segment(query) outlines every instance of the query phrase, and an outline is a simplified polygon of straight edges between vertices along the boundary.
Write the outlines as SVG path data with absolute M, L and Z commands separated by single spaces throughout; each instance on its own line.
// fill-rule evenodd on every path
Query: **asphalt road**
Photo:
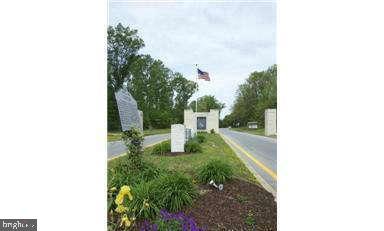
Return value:
M 255 174 L 261 183 L 267 190 L 271 192 L 275 195 L 277 186 L 276 180 L 277 176 L 277 144 L 276 139 L 267 137 L 249 134 L 249 133 L 234 131 L 227 128 L 220 129 L 221 134 L 230 146 L 234 149 L 237 154 L 245 163 L 251 171 L 255 173 Z
M 108 159 L 117 156 L 126 152 L 126 148 L 122 141 L 111 141 L 113 142 L 108 142 L 107 152 L 108 154 Z M 144 147 L 150 146 L 157 143 L 171 138 L 169 133 L 167 134 L 162 134 L 146 136 L 144 138 Z

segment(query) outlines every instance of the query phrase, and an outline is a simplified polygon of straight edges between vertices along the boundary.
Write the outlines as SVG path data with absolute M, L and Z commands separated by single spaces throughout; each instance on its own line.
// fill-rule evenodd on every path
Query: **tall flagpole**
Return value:
M 198 96 L 196 96 L 196 102 L 195 103 L 196 107 L 195 108 L 195 112 L 197 112 L 197 106 L 198 100 Z M 198 72 L 196 76 L 196 82 L 198 86 Z M 196 68 L 197 73 L 198 71 L 197 72 L 198 67 L 197 64 L 195 64 Z

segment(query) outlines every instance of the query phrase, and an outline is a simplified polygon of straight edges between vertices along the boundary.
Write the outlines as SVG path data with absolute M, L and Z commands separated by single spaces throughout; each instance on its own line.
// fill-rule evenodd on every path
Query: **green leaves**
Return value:
M 151 154 L 154 155 L 163 155 L 167 153 L 171 152 L 171 145 L 169 140 L 162 142 L 154 146 L 152 151 Z
M 141 38 L 137 36 L 137 30 L 133 30 L 128 27 L 124 27 L 120 22 L 116 27 L 109 26 L 107 33 L 108 45 L 107 49 L 108 57 L 108 85 L 112 87 L 116 91 L 122 87 L 124 82 L 128 80 L 130 66 L 135 59 L 137 53 L 140 48 L 144 47 L 144 42 Z
M 181 73 L 174 72 L 165 66 L 161 60 L 154 59 L 149 55 L 138 55 L 138 51 L 144 46 L 144 41 L 137 35 L 137 31 L 119 24 L 117 26 L 108 28 L 108 127 L 108 131 L 120 131 L 120 123 L 114 92 L 118 90 L 122 87 L 126 87 L 135 99 L 139 109 L 143 111 L 143 122 L 145 128 L 167 128 L 173 123 L 183 123 L 183 111 L 188 105 L 188 101 L 197 89 L 197 84 L 183 77 Z
M 220 160 L 212 160 L 198 170 L 198 178 L 200 182 L 204 183 L 208 183 L 212 180 L 217 184 L 223 183 L 232 178 L 233 172 L 230 165 Z
M 198 101 L 197 108 L 198 112 L 209 112 L 211 108 L 212 109 L 217 109 L 222 110 L 225 106 L 225 104 L 220 102 L 212 95 L 206 95 L 199 98 L 198 97 Z M 192 101 L 190 104 L 190 106 L 193 110 L 194 112 L 196 109 L 196 101 Z
M 227 115 L 222 122 L 222 127 L 231 126 L 245 126 L 247 122 L 256 121 L 260 127 L 264 127 L 264 111 L 268 108 L 277 108 L 277 65 L 273 65 L 264 71 L 251 73 L 249 77 L 244 84 L 241 84 L 238 89 L 236 99 L 233 106 L 231 114 Z
M 199 142 L 195 139 L 192 139 L 190 140 L 185 143 L 185 148 L 184 146 L 185 152 L 190 153 L 195 153 L 199 152 L 200 153 L 202 152 L 202 148 Z
M 163 205 L 166 209 L 172 212 L 180 211 L 183 208 L 192 204 L 193 200 L 198 196 L 197 190 L 190 179 L 184 175 L 177 173 L 173 173 L 175 174 L 166 175 L 157 179 L 156 183 L 155 190 Z

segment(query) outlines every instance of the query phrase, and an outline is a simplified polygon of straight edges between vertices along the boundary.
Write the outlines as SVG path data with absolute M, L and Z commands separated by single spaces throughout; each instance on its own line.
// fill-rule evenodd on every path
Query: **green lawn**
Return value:
M 251 134 L 265 136 L 265 132 L 264 128 L 252 129 L 247 128 L 249 127 L 240 127 L 236 128 L 231 128 L 231 129 L 236 131 L 245 132 Z M 273 136 L 267 136 L 269 137 L 276 138 L 276 135 L 271 135 Z
M 206 133 L 207 139 L 202 145 L 203 153 L 194 153 L 186 155 L 174 156 L 176 157 L 168 156 L 158 156 L 150 154 L 153 147 L 146 148 L 144 152 L 144 159 L 149 162 L 151 162 L 158 167 L 165 169 L 181 172 L 189 175 L 195 177 L 198 168 L 206 163 L 212 159 L 220 159 L 230 164 L 234 172 L 234 176 L 251 182 L 258 183 L 256 179 L 253 175 L 247 168 L 244 164 L 236 155 L 233 151 L 218 134 L 210 134 Z M 119 161 L 119 158 L 109 161 L 108 166 L 110 167 L 116 164 L 116 161 Z
M 170 128 L 165 128 L 167 129 L 152 129 L 144 130 L 144 136 L 154 135 L 157 134 L 161 134 L 170 133 Z M 108 142 L 112 141 L 116 141 L 121 140 L 121 132 L 108 132 L 107 138 Z

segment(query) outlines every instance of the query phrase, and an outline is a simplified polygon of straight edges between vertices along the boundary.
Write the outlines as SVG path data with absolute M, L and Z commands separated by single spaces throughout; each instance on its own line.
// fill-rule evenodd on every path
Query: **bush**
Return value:
M 233 174 L 233 172 L 229 164 L 226 163 L 220 160 L 212 160 L 198 170 L 198 179 L 203 183 L 209 183 L 212 179 L 216 184 L 223 183 L 232 178 Z
M 213 129 L 211 129 L 210 132 L 211 134 L 215 134 L 215 130 Z
M 204 143 L 206 141 L 206 137 L 202 134 L 197 134 L 196 137 L 196 141 L 197 139 L 198 143 Z
M 181 210 L 183 207 L 191 205 L 193 201 L 198 195 L 197 190 L 191 180 L 191 179 L 179 173 L 165 175 L 161 177 L 156 180 L 155 185 L 154 191 L 157 197 L 161 200 L 161 204 L 169 211 L 174 212 Z
M 154 185 L 155 181 L 148 182 L 142 182 L 134 187 L 132 189 L 133 200 L 128 204 L 128 210 L 133 212 L 136 218 L 145 219 L 151 219 L 155 218 L 158 214 L 162 205 L 160 201 L 158 196 L 153 189 L 154 189 Z
M 171 145 L 169 140 L 162 142 L 154 146 L 154 148 L 152 150 L 151 154 L 156 155 L 163 155 L 167 153 L 171 152 Z
M 108 169 L 108 188 L 116 187 L 119 188 L 124 185 L 135 185 L 143 181 L 146 182 L 150 181 L 158 177 L 164 173 L 164 171 L 156 167 L 151 163 L 143 162 L 142 165 L 141 170 L 136 169 L 131 167 L 130 161 L 124 158 L 119 161 L 119 162 L 115 167 Z
M 185 152 L 190 153 L 202 152 L 202 148 L 200 144 L 194 139 L 190 139 L 192 140 L 187 141 L 184 148 L 185 150 Z

